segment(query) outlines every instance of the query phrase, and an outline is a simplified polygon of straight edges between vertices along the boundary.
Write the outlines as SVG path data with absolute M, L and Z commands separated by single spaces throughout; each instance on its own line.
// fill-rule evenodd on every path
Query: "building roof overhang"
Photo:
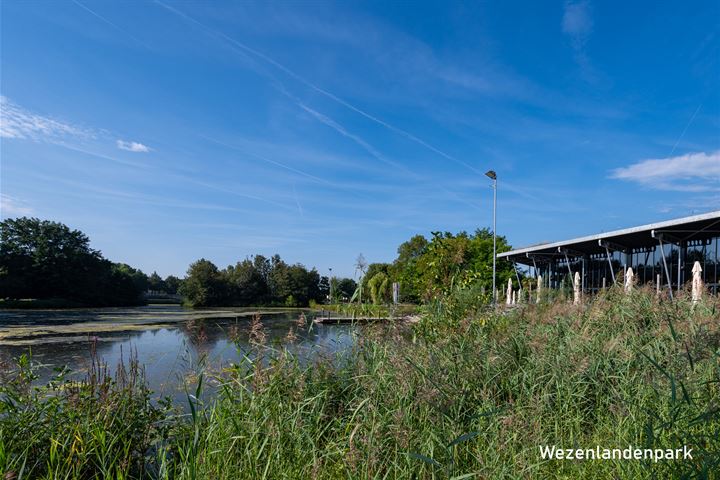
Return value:
M 702 214 L 587 236 L 556 242 L 541 244 L 518 249 L 498 254 L 498 258 L 503 258 L 518 263 L 529 265 L 539 262 L 547 261 L 555 257 L 575 257 L 596 255 L 616 251 L 628 253 L 646 252 L 658 246 L 659 242 L 677 244 L 683 242 L 687 245 L 700 245 L 712 238 L 720 236 L 720 210 Z

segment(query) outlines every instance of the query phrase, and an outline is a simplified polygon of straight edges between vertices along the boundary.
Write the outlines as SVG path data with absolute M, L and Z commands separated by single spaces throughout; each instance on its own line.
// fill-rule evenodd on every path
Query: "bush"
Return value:
M 37 379 L 30 356 L 22 355 L 13 369 L 3 365 L 0 387 L 0 472 L 4 472 L 4 478 L 140 478 L 157 469 L 157 460 L 154 449 L 167 437 L 168 429 L 160 423 L 169 413 L 169 402 L 164 400 L 157 406 L 150 402 L 150 391 L 146 388 L 140 366 L 132 358 L 127 369 L 122 365 L 114 379 L 109 377 L 105 366 L 94 360 L 90 373 L 84 381 L 72 382 L 66 379 L 67 371 L 58 369 L 56 377 L 43 387 L 32 387 L 32 381 Z

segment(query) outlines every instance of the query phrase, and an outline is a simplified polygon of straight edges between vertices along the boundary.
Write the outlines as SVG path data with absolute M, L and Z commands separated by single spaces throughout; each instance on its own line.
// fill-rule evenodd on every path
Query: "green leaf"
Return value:
M 448 447 L 452 447 L 458 444 L 465 442 L 474 438 L 481 434 L 479 433 L 481 432 L 469 432 L 459 436 L 451 442 L 448 446 Z
M 435 466 L 440 467 L 442 466 L 440 463 L 433 459 L 429 457 L 419 454 L 412 452 L 408 454 L 408 455 L 413 458 L 420 460 L 426 463 Z

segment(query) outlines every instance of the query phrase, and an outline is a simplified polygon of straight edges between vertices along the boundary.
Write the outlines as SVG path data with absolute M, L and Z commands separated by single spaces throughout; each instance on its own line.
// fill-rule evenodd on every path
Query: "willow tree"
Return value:
M 368 286 L 373 304 L 378 305 L 387 301 L 389 297 L 390 289 L 390 278 L 383 272 L 379 272 L 371 277 L 368 282 Z

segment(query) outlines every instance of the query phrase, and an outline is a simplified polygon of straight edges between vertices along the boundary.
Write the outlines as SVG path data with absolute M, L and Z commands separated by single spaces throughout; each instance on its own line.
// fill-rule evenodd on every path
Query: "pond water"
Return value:
M 99 358 L 106 363 L 112 374 L 122 358 L 126 363 L 131 352 L 145 368 L 145 378 L 156 395 L 184 399 L 185 384 L 192 384 L 193 373 L 201 367 L 214 372 L 239 361 L 249 348 L 249 331 L 253 315 L 259 313 L 268 346 L 284 346 L 296 353 L 302 361 L 310 361 L 320 356 L 334 357 L 353 345 L 356 327 L 348 324 L 319 324 L 312 321 L 319 312 L 295 309 L 253 309 L 227 308 L 191 310 L 174 305 L 152 305 L 142 307 L 71 310 L 13 311 L 0 311 L 0 360 L 10 361 L 31 350 L 33 362 L 41 364 L 41 382 L 51 377 L 56 367 L 68 366 L 76 378 L 83 378 L 91 365 L 93 344 Z M 291 329 L 296 337 L 291 343 L 286 340 Z M 298 322 L 302 314 L 306 322 Z

